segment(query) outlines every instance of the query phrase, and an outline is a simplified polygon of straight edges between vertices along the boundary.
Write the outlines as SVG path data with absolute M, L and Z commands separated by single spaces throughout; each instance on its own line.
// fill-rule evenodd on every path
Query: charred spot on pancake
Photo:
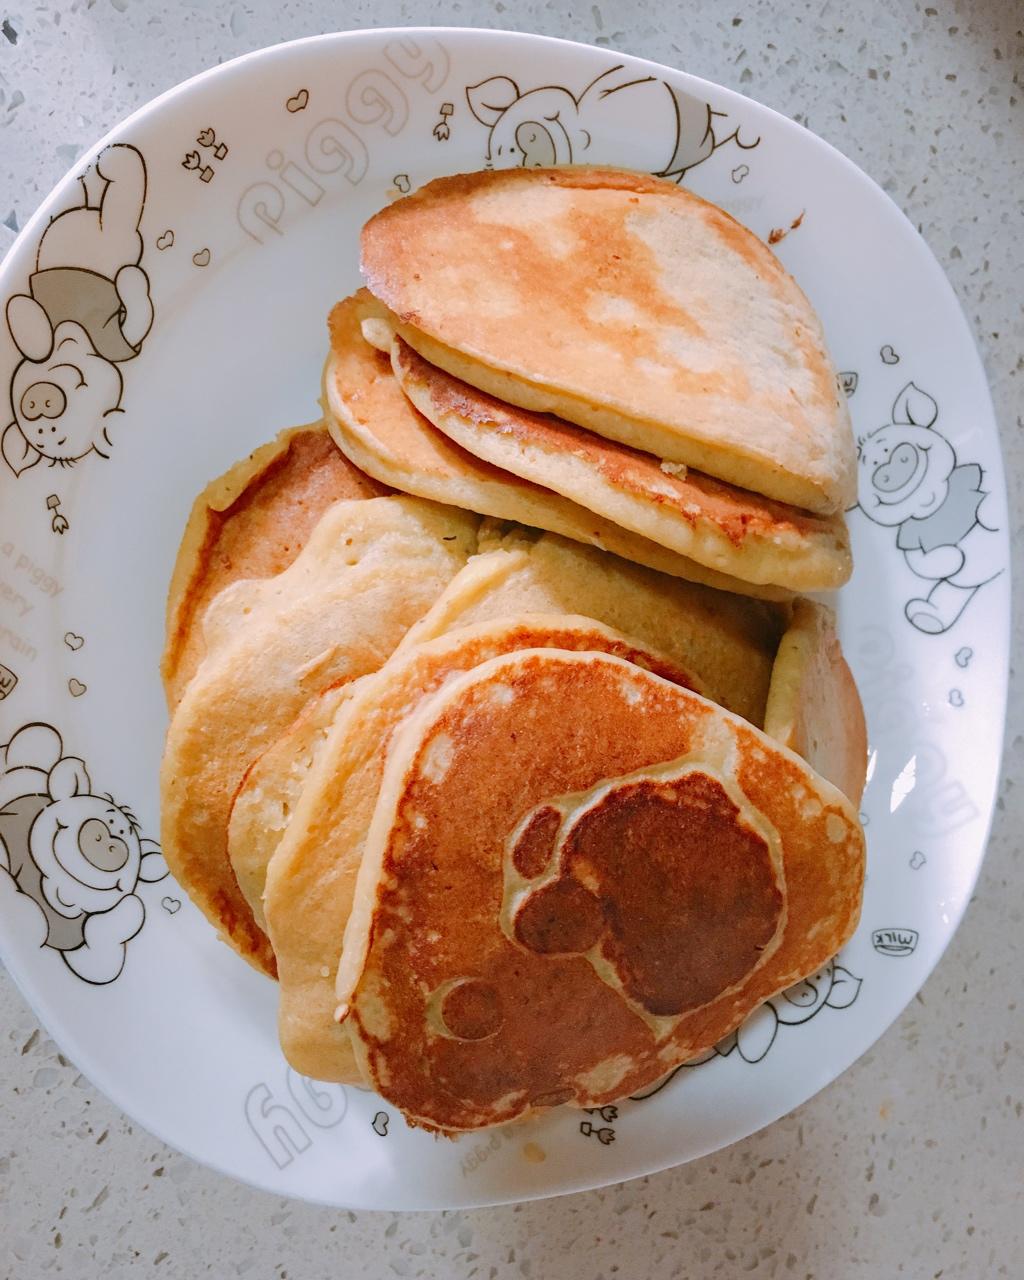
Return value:
M 500 996 L 495 987 L 486 981 L 470 978 L 457 983 L 445 996 L 441 1005 L 441 1020 L 452 1038 L 468 1041 L 482 1040 L 496 1033 L 500 1028 L 504 1020 Z
M 527 896 L 516 913 L 514 927 L 516 939 L 529 950 L 541 955 L 572 954 L 588 951 L 599 939 L 606 925 L 601 902 L 584 886 L 572 880 L 561 879 L 543 886 Z
M 536 811 L 528 820 L 518 836 L 512 855 L 513 867 L 525 879 L 533 879 L 540 875 L 549 861 L 562 816 L 559 811 L 549 806 L 544 806 Z
M 695 768 L 672 780 L 642 779 L 613 789 L 581 815 L 566 835 L 562 853 L 563 885 L 585 879 L 600 899 L 606 924 L 601 949 L 627 995 L 655 1016 L 675 1016 L 708 1003 L 750 972 L 775 936 L 781 920 L 783 897 L 767 840 L 748 823 L 719 780 Z

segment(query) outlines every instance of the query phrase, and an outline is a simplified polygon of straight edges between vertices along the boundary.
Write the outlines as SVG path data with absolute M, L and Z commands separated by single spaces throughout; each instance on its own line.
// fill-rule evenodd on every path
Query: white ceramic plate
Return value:
M 105 138 L 46 201 L 0 267 L 8 320 L 0 336 L 0 745 L 0 863 L 0 921 L 4 961 L 49 1031 L 89 1077 L 131 1116 L 192 1157 L 273 1191 L 340 1205 L 397 1208 L 460 1206 L 550 1195 L 657 1170 L 723 1147 L 789 1111 L 834 1078 L 870 1046 L 912 998 L 950 940 L 977 877 L 994 800 L 1008 672 L 1008 523 L 998 438 L 982 368 L 955 297 L 927 248 L 887 197 L 846 159 L 800 127 L 737 94 L 670 69 L 599 49 L 502 32 L 434 29 L 339 34 L 277 47 L 222 66 L 159 98 Z M 861 928 L 835 964 L 766 1006 L 701 1065 L 683 1069 L 658 1094 L 592 1115 L 563 1110 L 536 1124 L 448 1143 L 412 1131 L 372 1093 L 310 1083 L 287 1069 L 276 1042 L 274 989 L 221 944 L 156 858 L 144 856 L 158 828 L 157 772 L 166 717 L 157 673 L 167 581 L 191 500 L 207 481 L 283 426 L 315 417 L 328 307 L 357 284 L 357 231 L 383 202 L 439 174 L 508 164 L 599 161 L 670 174 L 768 238 L 822 315 L 861 441 L 860 506 L 849 515 L 858 570 L 839 600 L 843 642 L 865 698 L 871 739 L 870 783 L 864 803 L 870 862 Z M 102 820 L 122 827 L 133 851 L 118 890 L 93 895 L 52 860 L 53 833 Z M 39 864 L 49 887 L 94 913 L 85 925 L 44 927 Z

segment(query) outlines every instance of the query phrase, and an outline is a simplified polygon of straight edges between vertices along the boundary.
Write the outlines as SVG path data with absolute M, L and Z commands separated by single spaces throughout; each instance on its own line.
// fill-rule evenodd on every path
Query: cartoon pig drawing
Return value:
M 114 144 L 105 149 L 81 181 L 84 202 L 55 216 L 43 233 L 37 251 L 36 269 L 29 279 L 29 293 L 12 296 L 6 307 L 7 324 L 21 358 L 10 384 L 12 420 L 0 435 L 0 453 L 16 476 L 46 458 L 51 465 L 69 465 L 93 451 L 105 457 L 110 444 L 108 429 L 112 416 L 121 412 L 122 380 L 120 366 L 137 355 L 154 319 L 148 278 L 140 265 L 144 245 L 139 231 L 146 191 L 146 169 L 141 153 L 127 144 Z
M 741 142 L 738 127 L 724 135 L 721 123 L 727 116 L 654 76 L 638 76 L 620 64 L 600 74 L 577 95 L 564 87 L 547 85 L 522 92 L 517 82 L 506 76 L 494 76 L 465 90 L 472 114 L 489 129 L 486 163 L 489 168 L 534 167 L 586 163 L 592 158 L 587 154 L 594 140 L 612 137 L 623 128 L 623 108 L 629 106 L 643 123 L 631 139 L 630 167 L 680 181 L 688 171 L 704 161 L 719 147 L 732 140 L 745 151 L 758 145 L 760 138 Z
M 808 1022 L 826 1008 L 844 1009 L 855 1003 L 863 981 L 834 960 L 826 963 L 820 970 L 776 995 L 752 1012 L 740 1026 L 711 1049 L 677 1068 L 666 1077 L 645 1091 L 633 1096 L 635 1100 L 641 1100 L 660 1092 L 680 1071 L 696 1067 L 720 1057 L 727 1057 L 735 1052 L 745 1062 L 752 1064 L 762 1061 L 773 1045 L 781 1027 L 800 1025 Z
M 853 1004 L 862 982 L 842 966 L 830 961 L 821 970 L 782 992 L 751 1014 L 732 1036 L 726 1038 L 714 1051 L 718 1056 L 726 1056 L 735 1049 L 748 1064 L 761 1061 L 771 1048 L 781 1026 L 801 1025 L 812 1019 L 824 1008 L 843 1009 Z
M 983 486 L 982 468 L 976 464 L 959 464 L 953 446 L 933 427 L 939 413 L 935 400 L 910 382 L 900 391 L 892 408 L 892 422 L 872 432 L 858 443 L 859 507 L 876 524 L 897 530 L 896 543 L 911 570 L 931 586 L 927 593 L 913 598 L 905 605 L 905 615 L 914 627 L 927 634 L 943 634 L 957 621 L 979 588 L 1001 573 L 999 541 L 993 519 L 987 515 L 988 495 Z
M 106 795 L 94 794 L 83 760 L 63 755 L 61 736 L 49 725 L 33 724 L 20 728 L 0 751 L 0 875 L 9 901 L 11 885 L 42 914 L 47 928 L 43 945 L 59 953 L 69 968 L 82 979 L 99 986 L 116 980 L 124 967 L 127 943 L 140 931 L 145 918 L 144 904 L 136 891 L 139 884 L 160 880 L 169 873 L 157 844 L 140 836 L 139 824 L 129 809 Z

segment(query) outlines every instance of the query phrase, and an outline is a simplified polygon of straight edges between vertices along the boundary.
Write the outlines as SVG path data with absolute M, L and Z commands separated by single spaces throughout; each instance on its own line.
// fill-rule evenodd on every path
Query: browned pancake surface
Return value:
M 362 322 L 381 323 L 386 312 L 364 289 L 334 306 L 329 318 L 331 349 L 324 369 L 324 403 L 336 444 L 357 466 L 404 492 L 551 531 L 659 571 L 726 590 L 767 598 L 788 598 L 790 591 L 773 584 L 751 585 L 630 531 L 543 485 L 523 478 L 464 449 L 419 412 L 398 384 L 389 356 L 363 339 Z
M 580 425 L 801 507 L 826 513 L 840 510 L 855 497 L 855 461 L 849 417 L 818 321 L 806 298 L 769 248 L 721 209 L 664 180 L 608 167 L 487 171 L 438 179 L 376 214 L 363 228 L 361 265 L 369 289 L 398 317 L 400 333 L 427 358 L 475 385 L 526 407 L 550 410 Z
M 698 562 L 753 582 L 771 581 L 792 589 L 813 590 L 835 588 L 849 577 L 851 565 L 847 530 L 842 516 L 822 517 L 773 500 L 680 465 L 662 463 L 658 458 L 553 416 L 508 404 L 431 364 L 403 340 L 396 337 L 392 357 L 402 387 L 431 422 L 457 444 L 493 465 L 503 465 L 526 480 L 543 481 L 560 494 Z
M 378 674 L 363 681 L 337 716 L 296 805 L 293 818 L 270 863 L 267 874 L 265 906 L 281 982 L 280 1029 L 282 1048 L 291 1065 L 303 1074 L 321 1079 L 347 1081 L 359 1078 L 346 1028 L 334 1024 L 335 978 L 365 842 L 378 794 L 388 745 L 393 731 L 418 703 L 455 676 L 496 655 L 539 645 L 575 650 L 610 652 L 684 686 L 706 691 L 701 679 L 678 661 L 586 618 L 533 614 L 514 619 L 500 617 L 400 650 Z
M 499 1123 L 559 1101 L 598 1106 L 637 1091 L 724 1036 L 762 1001 L 820 967 L 844 942 L 857 923 L 863 872 L 863 841 L 856 815 L 843 796 L 759 732 L 703 699 L 614 658 L 539 651 L 486 662 L 424 703 L 397 734 L 389 755 L 339 972 L 339 999 L 347 999 L 356 1051 L 373 1086 L 418 1123 L 451 1131 Z M 546 808 L 558 812 L 561 831 L 553 856 L 544 852 L 554 820 L 543 818 L 518 866 L 512 852 L 523 821 Z M 676 832 L 700 832 L 700 841 L 686 836 L 676 866 L 669 844 L 651 830 L 667 821 Z M 710 886 L 699 945 L 689 934 L 700 907 L 702 875 Z M 702 953 L 692 966 L 677 961 L 688 949 Z M 342 977 L 358 974 L 349 994 Z M 653 770 L 656 786 L 636 774 Z
M 323 422 L 289 429 L 211 483 L 195 501 L 180 549 L 167 600 L 167 643 L 161 667 L 169 704 L 174 707 L 206 651 L 202 633 L 202 618 L 210 602 L 225 587 L 240 579 L 272 577 L 287 568 L 300 552 L 321 514 L 337 500 L 380 496 L 391 491 L 353 466 L 334 444 Z
M 706 1004 L 752 969 L 776 933 L 783 907 L 783 896 L 767 840 L 743 821 L 739 809 L 720 782 L 697 769 L 670 780 L 647 778 L 613 789 L 571 826 L 562 843 L 556 877 L 525 897 L 514 918 L 514 935 L 528 949 L 547 954 L 582 952 L 600 944 L 602 956 L 618 974 L 623 992 L 653 1015 L 677 1015 Z

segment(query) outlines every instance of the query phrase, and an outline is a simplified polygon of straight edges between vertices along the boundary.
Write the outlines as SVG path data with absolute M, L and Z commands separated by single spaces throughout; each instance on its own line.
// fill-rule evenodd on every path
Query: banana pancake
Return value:
M 793 753 L 702 697 L 614 655 L 533 649 L 493 658 L 444 684 L 405 719 L 392 737 L 357 882 L 338 973 L 338 1010 L 368 1084 L 415 1124 L 450 1133 L 499 1124 L 563 1102 L 594 1108 L 633 1094 L 719 1041 L 765 1000 L 820 968 L 851 935 L 859 916 L 864 866 L 863 834 L 850 801 Z
M 481 623 L 397 653 L 380 671 L 353 686 L 313 764 L 292 819 L 268 866 L 264 904 L 280 980 L 279 1030 L 283 1051 L 295 1070 L 315 1078 L 344 1082 L 360 1080 L 347 1030 L 335 1022 L 335 978 L 364 842 L 374 812 L 389 739 L 394 729 L 423 698 L 456 675 L 496 655 L 539 644 L 561 649 L 610 652 L 646 667 L 685 687 L 701 687 L 698 678 L 675 662 L 587 618 L 536 615 Z
M 508 405 L 431 365 L 397 335 L 391 348 L 392 365 L 400 386 L 421 414 L 459 446 L 480 459 L 528 481 L 543 484 L 565 498 L 631 532 L 708 568 L 752 584 L 780 586 L 793 591 L 817 591 L 838 587 L 850 577 L 852 566 L 845 518 L 816 516 L 659 459 L 554 417 Z
M 863 708 L 854 678 L 843 656 L 835 628 L 835 616 L 829 608 L 802 598 L 794 603 L 791 623 L 781 640 L 773 668 L 765 713 L 764 732 L 805 758 L 817 772 L 837 786 L 855 804 L 859 804 L 865 783 L 868 754 L 867 734 Z
M 204 625 L 210 650 L 176 708 L 168 730 L 161 773 L 163 851 L 171 871 L 229 944 L 259 969 L 274 973 L 273 952 L 236 880 L 228 855 L 228 824 L 232 801 L 248 768 L 292 722 L 312 695 L 332 684 L 355 679 L 382 666 L 412 623 L 422 616 L 475 549 L 478 516 L 405 496 L 337 502 L 320 518 L 301 553 L 287 569 L 270 579 L 239 581 L 221 591 L 207 611 Z
M 665 573 L 728 590 L 770 598 L 787 598 L 791 592 L 771 584 L 748 584 L 637 535 L 538 484 L 523 479 L 483 461 L 450 440 L 413 407 L 396 382 L 388 356 L 393 335 L 383 308 L 364 290 L 336 305 L 329 318 L 330 348 L 323 379 L 323 406 L 335 443 L 353 464 L 381 482 L 409 493 L 555 532 Z M 385 355 L 363 338 L 364 329 L 384 348 Z
M 327 507 L 339 500 L 381 496 L 390 490 L 357 469 L 334 447 L 323 421 L 287 429 L 207 486 L 194 503 L 181 542 L 168 593 L 165 651 L 161 666 L 168 706 L 173 709 L 206 652 L 201 623 L 207 606 L 222 588 L 242 578 L 269 578 L 287 567 L 300 551 L 315 524 Z
M 512 405 L 548 413 L 614 440 L 793 506 L 828 516 L 856 502 L 854 445 L 849 415 L 817 316 L 807 298 L 767 245 L 722 210 L 669 181 L 609 167 L 500 169 L 437 179 L 378 212 L 362 229 L 361 267 L 368 289 L 392 312 L 398 334 L 430 363 Z

